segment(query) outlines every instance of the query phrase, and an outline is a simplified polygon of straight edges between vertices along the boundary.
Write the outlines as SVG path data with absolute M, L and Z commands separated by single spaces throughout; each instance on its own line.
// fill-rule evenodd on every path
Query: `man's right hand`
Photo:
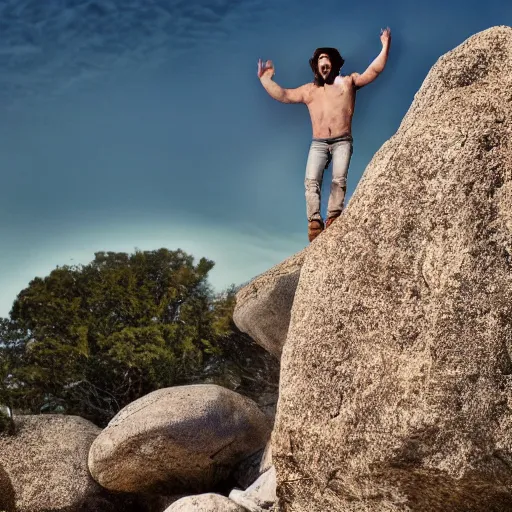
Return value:
M 271 60 L 267 60 L 264 64 L 260 58 L 258 61 L 258 77 L 260 78 L 265 77 L 272 78 L 275 72 L 275 69 Z

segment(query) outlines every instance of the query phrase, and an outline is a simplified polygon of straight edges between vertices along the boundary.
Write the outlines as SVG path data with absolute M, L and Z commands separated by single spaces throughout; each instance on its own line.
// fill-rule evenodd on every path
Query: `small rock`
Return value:
M 246 510 L 224 496 L 211 493 L 204 494 L 193 496 L 189 496 L 181 499 L 172 504 L 165 512 L 246 512 Z

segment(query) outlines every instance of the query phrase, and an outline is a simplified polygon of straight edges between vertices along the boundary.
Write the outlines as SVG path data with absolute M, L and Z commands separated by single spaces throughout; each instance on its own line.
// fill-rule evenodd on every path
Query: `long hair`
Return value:
M 311 67 L 314 75 L 314 84 L 317 86 L 323 86 L 326 82 L 328 83 L 332 82 L 337 75 L 339 75 L 341 69 L 345 61 L 336 48 L 316 48 L 313 57 L 309 61 Z M 324 53 L 329 56 L 331 63 L 331 71 L 325 81 L 320 74 L 318 68 L 318 57 Z

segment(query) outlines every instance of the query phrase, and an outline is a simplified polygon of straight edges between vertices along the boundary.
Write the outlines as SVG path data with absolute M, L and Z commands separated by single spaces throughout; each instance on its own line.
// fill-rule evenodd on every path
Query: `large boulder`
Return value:
M 95 503 L 110 503 L 100 486 L 90 476 L 87 466 L 89 448 L 101 429 L 90 422 L 77 416 L 49 415 L 29 415 L 15 417 L 15 435 L 0 436 L 0 461 L 10 478 L 16 497 L 16 508 L 18 512 L 31 512 L 95 510 Z M 103 507 L 104 511 L 111 510 Z
M 246 509 L 238 505 L 225 496 L 210 493 L 200 494 L 201 495 L 188 496 L 180 499 L 167 508 L 164 512 L 247 512 Z
M 273 458 L 277 471 L 278 495 L 282 512 L 348 511 L 512 511 L 512 27 L 496 27 L 479 33 L 439 59 L 429 73 L 396 134 L 375 154 L 345 212 L 307 251 L 293 305 L 289 330 L 282 356 L 280 392 L 273 442 Z
M 99 483 L 110 490 L 129 492 L 145 492 L 168 495 L 211 491 L 230 477 L 236 464 L 264 447 L 270 436 L 271 427 L 268 419 L 252 400 L 220 386 L 207 384 L 198 384 L 157 390 L 131 403 L 117 414 L 92 444 L 89 456 L 89 467 L 92 475 Z
M 270 353 L 279 359 L 281 354 L 288 330 L 291 309 L 306 249 L 303 250 L 255 278 L 237 292 L 236 299 L 236 304 L 233 315 L 233 321 L 241 331 L 247 334 Z

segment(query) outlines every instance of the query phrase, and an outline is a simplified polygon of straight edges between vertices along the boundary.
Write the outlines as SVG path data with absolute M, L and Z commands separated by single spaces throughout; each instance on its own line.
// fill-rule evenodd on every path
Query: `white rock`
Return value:
M 178 500 L 165 510 L 165 512 L 246 512 L 244 508 L 243 508 L 224 496 L 211 493 L 185 497 Z
M 242 506 L 250 512 L 267 512 L 272 508 L 276 500 L 276 474 L 274 466 L 273 466 L 263 474 L 249 487 L 244 491 L 236 489 L 232 490 L 229 497 L 232 501 Z

